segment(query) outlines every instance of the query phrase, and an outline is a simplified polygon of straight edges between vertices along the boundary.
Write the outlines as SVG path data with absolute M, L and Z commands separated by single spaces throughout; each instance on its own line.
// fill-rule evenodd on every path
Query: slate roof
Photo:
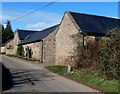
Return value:
M 2 44 L 2 47 L 6 45 L 4 44 Z
M 69 12 L 72 16 L 76 22 L 83 32 L 86 32 L 92 35 L 97 35 L 101 36 L 106 34 L 107 32 L 108 31 L 112 29 L 120 27 L 120 19 L 111 18 L 102 16 L 100 16 L 85 14 L 81 13 Z
M 26 30 L 22 30 L 18 29 L 17 31 L 19 35 L 20 40 L 24 40 L 27 36 L 32 34 L 36 32 L 39 32 L 37 31 Z
M 13 38 L 8 40 L 3 44 L 5 45 L 13 40 Z
M 26 40 L 24 40 L 17 45 L 21 45 L 35 42 L 41 41 L 43 39 L 52 32 L 59 26 L 57 25 L 50 27 L 41 31 L 33 33 L 34 34 L 29 35 L 24 39 Z

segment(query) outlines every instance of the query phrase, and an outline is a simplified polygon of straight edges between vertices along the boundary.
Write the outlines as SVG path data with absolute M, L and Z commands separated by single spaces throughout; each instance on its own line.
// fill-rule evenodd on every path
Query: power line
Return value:
M 47 4 L 48 5 L 45 5 L 42 7 L 35 10 L 24 15 L 20 17 L 14 19 L 9 22 L 12 22 L 18 20 L 27 16 L 40 10 L 48 6 L 49 6 L 58 1 L 59 0 L 56 0 L 52 2 Z

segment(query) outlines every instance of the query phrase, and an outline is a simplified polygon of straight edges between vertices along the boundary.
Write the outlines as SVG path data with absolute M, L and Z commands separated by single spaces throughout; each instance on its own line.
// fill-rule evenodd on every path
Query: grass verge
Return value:
M 76 81 L 91 87 L 92 88 L 99 90 L 103 92 L 112 92 L 117 93 L 118 91 L 118 80 L 114 79 L 111 79 L 104 76 L 99 76 L 98 73 L 99 75 L 99 71 L 95 71 L 88 69 L 80 69 L 82 70 L 75 69 L 73 74 L 68 74 L 67 71 L 67 67 L 65 66 L 60 66 L 56 65 L 58 66 L 50 66 L 44 67 L 47 69 L 53 72 L 68 78 Z
M 25 57 L 15 55 L 11 54 L 7 54 L 6 56 L 19 58 L 30 61 L 40 61 L 35 58 L 31 58 L 29 59 Z

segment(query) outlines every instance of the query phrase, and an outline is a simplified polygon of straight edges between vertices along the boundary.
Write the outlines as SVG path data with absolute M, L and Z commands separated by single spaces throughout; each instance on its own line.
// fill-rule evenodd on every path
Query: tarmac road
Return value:
M 7 90 L 2 91 L 4 92 L 100 92 L 98 91 L 93 89 L 82 84 L 80 84 L 76 82 L 61 76 L 60 76 L 45 69 L 44 68 L 44 67 L 39 64 L 28 63 L 28 62 L 15 58 L 8 57 L 4 55 L 0 55 L 0 59 L 2 56 L 2 60 L 0 60 L 0 62 L 2 62 L 6 68 L 8 68 L 10 72 L 12 77 L 12 81 L 13 85 L 11 85 L 11 88 Z M 3 73 L 4 75 L 4 72 Z M 11 77 L 10 78 L 11 80 Z

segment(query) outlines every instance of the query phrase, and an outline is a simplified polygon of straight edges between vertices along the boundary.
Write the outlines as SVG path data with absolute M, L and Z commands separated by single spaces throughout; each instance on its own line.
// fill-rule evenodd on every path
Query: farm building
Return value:
M 25 54 L 26 57 L 30 58 L 34 58 L 40 61 L 41 62 L 52 62 L 56 64 L 57 65 L 68 65 L 68 63 L 67 61 L 70 56 L 74 56 L 74 54 L 73 53 L 77 46 L 74 42 L 74 39 L 71 38 L 71 36 L 76 34 L 80 33 L 80 37 L 79 39 L 81 43 L 83 46 L 87 44 L 85 43 L 89 40 L 95 41 L 105 39 L 106 34 L 111 30 L 117 28 L 119 28 L 120 19 L 117 19 L 108 17 L 92 15 L 88 14 L 79 13 L 67 11 L 64 14 L 64 15 L 60 24 L 48 28 L 40 31 L 21 30 L 16 30 L 16 32 L 13 40 L 9 41 L 10 43 L 6 45 L 12 44 L 14 54 L 16 54 L 17 47 L 20 45 L 23 45 Z M 75 64 L 73 62 L 69 62 L 73 65 Z
M 5 53 L 8 54 L 16 54 L 17 48 L 19 46 L 17 46 L 19 42 L 23 41 L 27 36 L 36 32 L 38 31 L 23 30 L 17 29 L 15 32 L 14 38 L 9 40 L 5 43 Z
M 29 58 L 33 58 L 37 59 L 41 62 L 55 62 L 55 36 L 57 32 L 57 29 L 58 25 L 56 25 L 51 27 L 50 27 L 41 31 L 37 32 L 26 37 L 24 41 L 23 39 L 23 41 L 19 43 L 19 45 L 23 45 L 25 52 L 25 56 L 28 56 L 29 53 Z M 29 48 L 29 52 L 28 50 Z
M 70 37 L 75 34 L 81 33 L 80 39 L 79 39 L 81 42 L 81 44 L 85 45 L 87 41 L 87 40 L 91 40 L 95 41 L 97 38 L 101 38 L 100 39 L 107 34 L 109 30 L 116 28 L 119 28 L 120 19 L 116 19 L 107 17 L 92 15 L 80 13 L 66 11 L 59 26 L 58 31 L 56 35 L 56 45 L 55 64 L 58 65 L 67 65 L 67 60 L 70 56 L 74 56 L 73 53 L 74 50 L 76 46 L 72 38 Z M 73 62 L 69 62 L 72 64 L 73 64 Z
M 17 48 L 19 46 L 17 46 L 19 42 L 23 41 L 27 36 L 32 34 L 36 32 L 38 32 L 38 31 L 24 30 L 17 29 L 15 32 L 14 39 L 14 54 L 16 54 Z

